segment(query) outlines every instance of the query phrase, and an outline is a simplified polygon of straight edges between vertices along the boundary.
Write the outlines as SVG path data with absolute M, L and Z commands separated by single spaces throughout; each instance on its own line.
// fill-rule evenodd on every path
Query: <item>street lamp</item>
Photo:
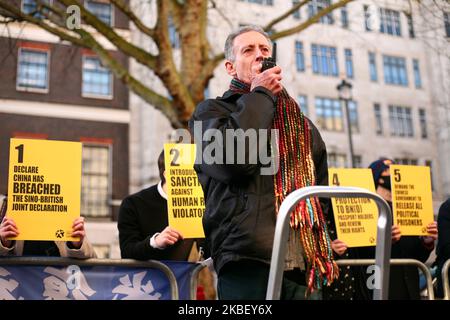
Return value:
M 350 119 L 349 110 L 349 105 L 348 107 L 349 102 L 352 98 L 352 93 L 351 91 L 352 87 L 351 83 L 347 82 L 344 78 L 339 85 L 338 84 L 337 88 L 339 95 L 339 100 L 344 101 L 345 112 L 346 116 L 346 121 L 347 129 L 349 144 L 349 153 L 350 162 L 349 162 L 352 169 L 354 166 L 354 156 L 352 139 L 352 135 Z

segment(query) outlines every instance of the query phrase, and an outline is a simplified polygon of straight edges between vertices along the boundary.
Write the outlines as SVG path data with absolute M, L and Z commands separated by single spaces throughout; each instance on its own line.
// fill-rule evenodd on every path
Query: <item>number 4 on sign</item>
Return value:
M 332 184 L 336 186 L 340 186 L 340 183 L 338 178 L 338 174 L 336 173 L 334 173 L 333 176 L 332 180 Z

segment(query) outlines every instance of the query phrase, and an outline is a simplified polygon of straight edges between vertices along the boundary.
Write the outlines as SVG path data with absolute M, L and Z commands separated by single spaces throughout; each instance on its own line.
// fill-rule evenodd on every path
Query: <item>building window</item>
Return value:
M 312 44 L 312 53 L 313 71 L 315 74 L 319 74 L 333 76 L 338 76 L 338 70 L 337 55 L 336 48 L 334 47 L 325 46 Z
M 428 137 L 427 130 L 426 112 L 425 109 L 419 109 L 419 118 L 421 133 L 421 138 L 425 139 Z
M 354 168 L 362 168 L 362 157 L 359 155 L 355 155 L 354 154 L 353 159 Z
M 359 131 L 359 125 L 357 107 L 357 103 L 354 101 L 349 101 L 348 103 L 349 113 L 350 123 L 352 132 L 354 133 L 358 133 Z
M 408 13 L 405 12 L 406 18 L 407 16 L 408 29 L 409 37 L 411 38 L 415 38 L 415 35 L 413 22 L 412 15 Z
M 343 28 L 347 28 L 349 27 L 348 14 L 348 9 L 346 5 L 341 8 L 341 23 Z
M 405 158 L 395 158 L 394 160 L 395 164 L 404 165 L 418 165 L 418 161 L 417 159 Z
M 273 0 L 239 0 L 243 2 L 254 3 L 264 5 L 273 5 Z
M 395 106 L 389 106 L 389 111 L 390 131 L 392 136 L 405 137 L 413 137 L 414 134 L 411 111 L 411 108 L 407 107 Z
M 420 71 L 419 65 L 419 61 L 417 59 L 413 59 L 413 68 L 414 72 L 415 86 L 416 88 L 420 88 L 422 87 Z
M 335 99 L 321 98 L 315 98 L 316 115 L 317 123 L 319 127 L 326 130 L 335 131 L 343 131 L 343 118 L 341 105 L 340 101 Z
M 169 16 L 168 21 L 168 23 L 169 37 L 172 48 L 177 49 L 178 49 L 181 47 L 180 43 L 180 39 L 179 34 L 176 29 L 175 25 L 171 16 Z
M 23 0 L 22 3 L 22 12 L 26 14 L 31 15 L 35 18 L 40 19 L 41 19 L 45 16 L 42 14 L 46 14 L 50 13 L 48 9 L 42 6 L 42 4 L 45 4 L 49 6 L 51 5 L 51 0 L 41 0 L 39 4 L 36 0 Z
M 375 53 L 371 52 L 369 52 L 369 62 L 370 76 L 370 80 L 374 82 L 377 82 L 378 78 L 377 75 L 376 58 Z
M 299 95 L 298 98 L 298 104 L 300 108 L 304 115 L 309 116 L 309 111 L 307 97 L 306 95 Z
M 380 11 L 380 32 L 392 35 L 401 36 L 401 34 L 400 15 L 398 11 L 387 9 L 380 8 L 379 13 Z
M 110 3 L 88 0 L 86 3 L 86 9 L 107 25 L 112 26 L 112 7 Z
M 294 11 L 293 15 L 294 19 L 300 20 L 299 19 L 301 18 L 300 9 L 300 7 L 298 10 Z M 293 6 L 297 5 L 300 1 L 298 0 L 293 0 L 292 3 Z
M 47 51 L 20 48 L 19 51 L 17 83 L 17 89 L 47 92 L 49 87 L 48 83 L 49 75 L 49 52 Z
M 444 23 L 445 27 L 446 37 L 450 37 L 450 13 L 446 12 L 444 12 Z
M 342 168 L 347 167 L 347 158 L 345 154 L 341 154 L 332 152 L 327 154 L 328 156 L 328 167 L 331 168 Z
M 308 3 L 308 17 L 310 18 L 316 15 L 321 11 L 329 6 L 331 1 L 329 0 L 313 0 Z M 329 24 L 331 24 L 330 25 L 334 23 L 334 20 L 332 12 L 331 12 L 326 15 L 321 17 L 320 19 L 320 23 Z
M 354 76 L 353 65 L 352 54 L 352 50 L 350 49 L 345 49 L 345 61 L 347 78 L 348 78 L 352 79 Z
M 111 150 L 109 145 L 98 145 L 83 143 L 82 162 L 82 181 L 81 204 L 81 211 L 82 215 L 92 217 L 110 217 L 110 205 L 109 205 L 111 185 Z
M 333 152 L 327 154 L 328 166 L 330 168 L 346 168 L 350 166 L 350 165 L 347 161 L 347 155 L 343 154 L 333 153 Z M 362 168 L 362 157 L 359 155 L 354 155 L 353 158 L 353 168 Z
M 408 82 L 407 75 L 405 59 L 403 58 L 389 56 L 383 55 L 384 71 L 384 76 L 386 84 L 393 84 L 397 85 L 408 86 Z
M 304 53 L 303 48 L 303 43 L 299 41 L 296 41 L 295 44 L 295 49 L 296 63 L 297 71 L 305 71 Z
M 369 7 L 368 5 L 364 5 L 363 8 L 364 12 L 364 16 L 365 30 L 368 31 L 372 31 L 373 29 L 371 23 L 372 21 L 371 16 L 371 12 L 369 11 Z
M 376 134 L 378 135 L 382 135 L 383 131 L 383 126 L 381 109 L 380 104 L 376 103 L 375 102 L 374 107 L 375 122 L 376 128 Z
M 100 60 L 95 57 L 84 56 L 83 59 L 82 91 L 82 96 L 105 98 L 112 99 L 112 85 L 113 81 L 112 74 L 110 70 L 102 66 Z

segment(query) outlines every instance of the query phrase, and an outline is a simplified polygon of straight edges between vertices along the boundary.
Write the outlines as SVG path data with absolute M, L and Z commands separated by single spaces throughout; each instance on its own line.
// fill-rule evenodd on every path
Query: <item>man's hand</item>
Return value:
M 401 237 L 401 232 L 398 226 L 393 224 L 391 232 L 392 243 L 395 243 L 399 241 Z
M 346 243 L 338 239 L 335 239 L 331 244 L 331 246 L 334 252 L 340 256 L 342 256 L 346 251 L 348 247 L 347 247 Z
M 262 64 L 252 67 L 252 72 L 253 76 L 251 84 L 251 90 L 259 86 L 264 87 L 269 90 L 275 95 L 282 91 L 283 88 L 280 82 L 282 78 L 281 75 L 281 68 L 278 66 L 268 69 L 263 72 L 260 72 Z
M 10 248 L 12 244 L 12 240 L 7 240 L 7 238 L 11 237 L 15 237 L 19 235 L 19 233 L 16 225 L 14 221 L 5 217 L 0 225 L 0 238 L 1 242 L 4 247 Z
M 168 226 L 159 234 L 154 238 L 156 245 L 160 248 L 165 248 L 174 244 L 179 240 L 183 240 L 183 237 L 179 232 L 172 228 Z
M 74 237 L 79 237 L 80 241 L 72 241 L 72 245 L 77 249 L 81 248 L 84 239 L 86 234 L 84 224 L 84 217 L 80 217 L 76 219 L 75 219 L 72 226 L 72 232 L 71 236 Z
M 437 222 L 435 221 L 427 225 L 427 233 L 429 234 L 428 236 L 424 236 L 423 239 L 424 243 L 428 245 L 432 243 L 436 240 L 437 240 L 438 234 Z

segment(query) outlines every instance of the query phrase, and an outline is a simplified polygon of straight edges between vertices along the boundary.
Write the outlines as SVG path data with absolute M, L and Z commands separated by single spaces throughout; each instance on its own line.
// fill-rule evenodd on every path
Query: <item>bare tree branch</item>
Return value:
M 130 75 L 129 71 L 125 68 L 115 59 L 111 55 L 106 49 L 101 46 L 95 38 L 83 29 L 78 29 L 77 31 L 81 37 L 92 49 L 99 57 L 104 65 L 108 68 L 115 74 L 117 78 L 124 82 L 132 90 L 149 103 L 155 106 L 155 108 L 161 111 L 168 119 L 174 128 L 180 128 L 184 125 L 178 120 L 178 115 L 176 111 L 172 106 L 170 100 L 158 94 L 154 91 L 145 86 L 139 81 Z
M 134 24 L 141 32 L 152 38 L 154 37 L 154 29 L 148 27 L 143 23 L 141 19 L 138 18 L 130 8 L 130 7 L 125 4 L 123 0 L 111 0 L 111 2 L 125 14 Z
M 39 26 L 50 33 L 55 35 L 59 37 L 60 39 L 68 41 L 76 45 L 83 47 L 87 47 L 85 43 L 81 39 L 74 36 L 68 33 L 73 33 L 66 29 L 61 28 L 52 26 L 42 20 L 23 13 L 20 9 L 8 3 L 4 2 L 0 2 L 0 7 L 21 21 L 26 21 L 30 22 Z
M 264 27 L 264 30 L 267 31 L 271 30 L 273 26 L 282 21 L 288 17 L 296 11 L 300 9 L 302 6 L 311 1 L 312 0 L 305 0 L 303 1 L 298 3 L 292 6 L 292 8 L 283 14 L 278 17 L 274 19 L 270 22 Z
M 345 6 L 348 3 L 355 0 L 341 0 L 325 8 L 309 19 L 303 23 L 291 28 L 272 34 L 270 39 L 274 40 L 288 36 L 302 31 L 320 20 L 320 18 L 328 14 L 337 8 Z
M 81 16 L 86 23 L 93 27 L 121 51 L 126 54 L 131 56 L 137 60 L 140 63 L 146 66 L 152 70 L 156 69 L 156 60 L 155 56 L 125 40 L 124 38 L 116 33 L 113 28 L 102 21 L 94 15 L 88 11 L 85 7 L 76 0 L 58 0 L 66 6 L 75 5 L 79 6 Z

